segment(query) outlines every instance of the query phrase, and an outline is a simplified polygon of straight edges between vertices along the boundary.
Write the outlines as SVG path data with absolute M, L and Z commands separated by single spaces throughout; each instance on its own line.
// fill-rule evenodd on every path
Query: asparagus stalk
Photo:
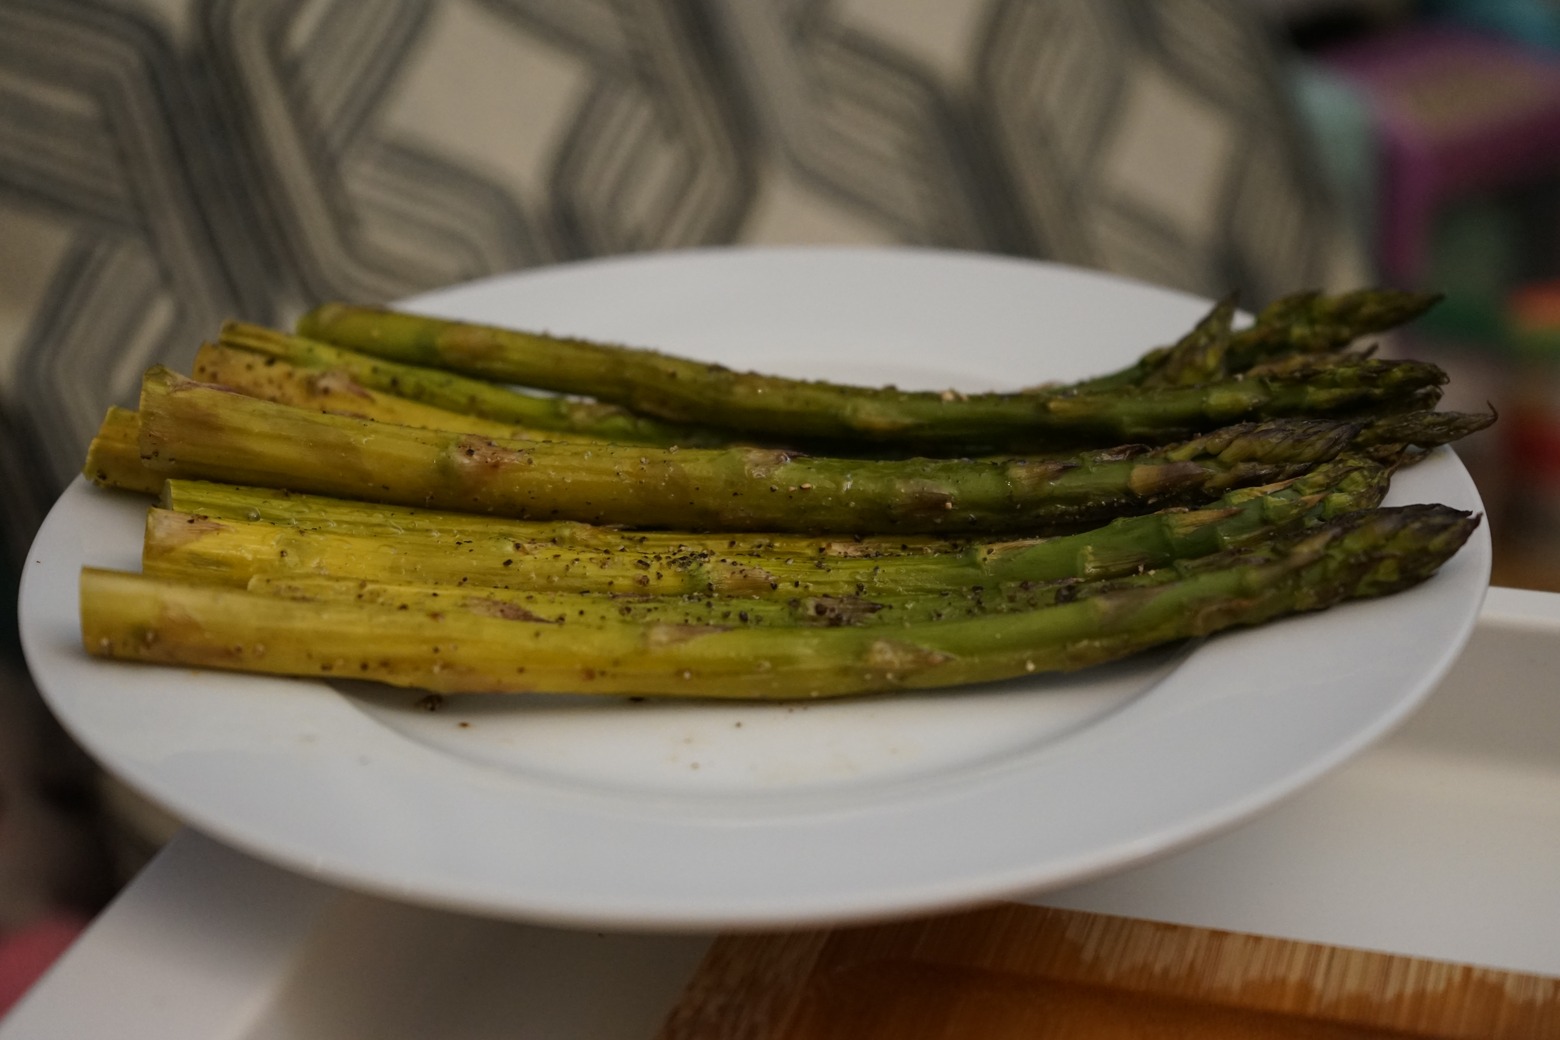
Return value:
M 1297 419 L 1233 425 L 1177 445 L 1153 450 L 1121 449 L 1083 454 L 1068 460 L 865 460 L 800 456 L 772 449 L 676 449 L 494 440 L 311 412 L 254 399 L 153 368 L 142 383 L 141 457 L 165 474 L 296 489 L 306 492 L 531 519 L 566 519 L 657 528 L 735 531 L 965 533 L 1035 532 L 1085 526 L 1173 505 L 1202 504 L 1235 487 L 1285 480 L 1337 455 L 1360 429 L 1358 423 Z
M 1072 389 L 1088 391 L 1112 390 L 1125 386 L 1187 385 L 1236 375 L 1272 359 L 1296 355 L 1318 355 L 1340 350 L 1364 336 L 1385 332 L 1405 324 L 1424 314 L 1443 297 L 1439 294 L 1380 289 L 1363 289 L 1334 295 L 1308 291 L 1282 297 L 1261 310 L 1250 326 L 1223 336 L 1216 335 L 1222 304 L 1216 307 L 1193 334 L 1172 346 L 1152 350 L 1124 370 L 1077 382 Z
M 258 522 L 212 519 L 155 508 L 148 511 L 141 564 L 147 574 L 242 586 L 259 573 L 295 573 L 370 578 L 399 582 L 667 595 L 712 594 L 730 596 L 759 595 L 775 592 L 779 581 L 773 569 L 755 561 L 696 552 L 662 554 L 603 550 L 564 549 L 549 543 L 525 543 L 502 537 L 461 537 L 433 540 L 414 534 L 353 535 Z
M 1355 514 L 1328 523 L 1287 551 L 1197 573 L 1157 587 L 1108 590 L 1052 607 L 956 621 L 929 622 L 890 630 L 859 625 L 827 628 L 540 623 L 515 618 L 407 610 L 357 603 L 329 603 L 304 612 L 293 602 L 236 589 L 165 582 L 146 576 L 84 568 L 80 596 L 84 648 L 94 655 L 184 666 L 238 669 L 282 675 L 359 678 L 447 693 L 538 692 L 734 698 L 819 698 L 910 688 L 946 687 L 1072 669 L 1120 659 L 1157 645 L 1406 588 L 1431 576 L 1466 540 L 1478 519 L 1444 506 L 1422 506 Z
M 197 350 L 192 370 L 195 379 L 233 389 L 267 401 L 336 414 L 369 418 L 384 422 L 518 440 L 547 440 L 561 437 L 555 432 L 495 421 L 480 416 L 466 415 L 366 387 L 341 369 L 307 369 L 254 352 L 207 342 Z M 567 439 L 601 441 L 600 437 L 572 433 Z
M 859 623 L 883 611 L 884 603 L 860 597 L 813 596 L 778 598 L 739 598 L 714 596 L 629 594 L 384 581 L 317 574 L 261 574 L 253 576 L 244 586 L 251 592 L 290 599 L 302 603 L 353 601 L 420 611 L 457 611 L 554 624 L 603 623 L 625 621 L 679 625 L 825 625 Z M 926 599 L 961 603 L 971 598 L 952 592 Z
M 1051 547 L 1077 545 L 1085 555 L 1099 556 L 1104 542 L 1118 543 L 1108 555 L 1126 556 L 1119 543 L 1128 538 L 1157 545 L 1180 544 L 1185 533 L 1206 528 L 1205 518 L 1222 516 L 1220 537 L 1228 545 L 1233 518 L 1257 525 L 1288 519 L 1323 497 L 1329 501 L 1329 514 L 1378 504 L 1387 487 L 1391 466 L 1360 456 L 1348 454 L 1287 482 L 1231 490 L 1204 510 L 1163 512 L 1117 519 L 1104 527 L 1068 537 L 980 542 L 922 537 L 859 536 L 848 538 L 798 536 L 784 533 L 712 533 L 636 530 L 566 521 L 530 521 L 395 506 L 273 489 L 176 479 L 165 481 L 159 501 L 164 509 L 211 519 L 260 521 L 351 535 L 414 534 L 433 539 L 494 538 L 567 547 L 665 554 L 697 552 L 738 556 L 790 557 L 807 560 L 864 559 L 904 555 L 971 555 L 986 560 L 1016 556 L 1042 544 Z M 1129 569 L 1158 564 L 1138 550 Z M 1018 580 L 1039 580 L 1031 573 Z
M 1423 315 L 1443 298 L 1443 294 L 1385 289 L 1365 289 L 1333 295 L 1318 293 L 1300 293 L 1281 298 L 1260 311 L 1254 324 L 1233 338 L 1224 363 L 1226 371 L 1242 371 L 1273 357 L 1291 353 L 1317 354 L 1337 350 L 1364 336 L 1390 331 Z
M 436 368 L 401 363 L 253 324 L 228 321 L 222 326 L 218 344 L 268 357 L 307 370 L 335 373 L 363 387 L 444 410 L 541 431 L 572 439 L 600 440 L 626 444 L 720 446 L 727 439 L 699 426 L 667 423 L 639 416 L 617 406 L 599 402 L 524 393 L 488 379 L 472 378 Z
M 1233 489 L 1207 507 L 1119 518 L 1093 530 L 1048 538 L 1020 540 L 996 545 L 976 544 L 963 552 L 980 571 L 971 583 L 988 584 L 1046 582 L 1072 578 L 1090 580 L 1127 575 L 1243 545 L 1266 536 L 1272 529 L 1378 506 L 1388 490 L 1392 466 L 1350 454 L 1322 464 L 1298 478 L 1271 485 Z
M 250 590 L 305 601 L 359 601 L 420 610 L 450 609 L 502 616 L 557 623 L 606 622 L 626 619 L 684 625 L 829 625 L 852 624 L 905 625 L 1056 605 L 1104 590 L 1160 585 L 1194 573 L 1234 565 L 1240 558 L 1281 549 L 1307 536 L 1302 523 L 1288 522 L 1265 525 L 1229 542 L 1232 547 L 1183 558 L 1167 557 L 1154 569 L 1123 567 L 1124 552 L 1101 554 L 1116 565 L 1098 571 L 1080 554 L 1062 577 L 974 583 L 966 560 L 948 560 L 946 585 L 941 576 L 898 561 L 872 567 L 873 588 L 858 584 L 856 594 L 820 592 L 809 583 L 807 595 L 797 595 L 788 582 L 769 598 L 721 595 L 713 590 L 703 595 L 664 595 L 481 586 L 388 582 L 327 576 L 316 565 L 286 574 L 257 573 L 244 586 Z M 835 584 L 840 576 L 836 572 L 825 585 Z
M 1496 421 L 1496 413 L 1492 410 L 1486 413 L 1469 413 L 1445 411 L 1410 412 L 1376 417 L 1363 425 L 1354 442 L 1356 447 L 1392 454 L 1407 446 L 1427 449 L 1455 442 L 1489 427 Z
M 976 617 L 988 614 L 1053 605 L 1075 595 L 1081 584 L 1057 581 L 1038 586 L 960 589 L 924 594 L 873 597 L 821 594 L 775 598 L 737 598 L 709 595 L 644 595 L 387 582 L 313 574 L 258 574 L 244 586 L 251 592 L 307 603 L 351 601 L 391 606 L 399 610 L 450 611 L 558 624 L 603 624 L 628 620 L 640 623 L 710 626 L 819 626 L 860 625 L 893 626 Z M 1138 584 L 1159 583 L 1176 578 L 1179 564 L 1141 575 Z
M 302 603 L 353 601 L 388 606 L 401 610 L 461 612 L 554 624 L 648 623 L 711 626 L 832 626 L 869 624 L 890 625 L 970 617 L 1001 610 L 1031 608 L 1043 602 L 1056 603 L 1072 585 L 1060 582 L 1040 588 L 997 590 L 951 590 L 917 597 L 895 596 L 872 598 L 848 595 L 814 595 L 779 598 L 744 598 L 619 594 L 385 582 L 311 574 L 259 574 L 245 586 L 252 593 L 281 597 Z
M 961 551 L 967 541 L 919 536 L 811 536 L 777 532 L 704 533 L 683 531 L 651 531 L 564 521 L 529 521 L 474 514 L 441 511 L 207 481 L 174 479 L 164 482 L 159 501 L 163 508 L 214 519 L 263 521 L 347 534 L 418 533 L 433 539 L 488 536 L 567 547 L 668 554 L 700 552 L 740 555 L 839 558 Z
M 162 576 L 243 584 L 265 574 L 326 575 L 383 582 L 583 591 L 596 594 L 735 595 L 783 600 L 805 597 L 927 598 L 946 592 L 1126 575 L 1266 538 L 1277 527 L 1379 504 L 1388 486 L 1389 468 L 1366 460 L 1348 459 L 1325 464 L 1300 478 L 1275 485 L 1231 491 L 1212 507 L 1118 519 L 1096 530 L 1065 536 L 865 555 L 786 554 L 766 548 L 750 553 L 728 551 L 728 540 L 674 532 L 662 548 L 610 542 L 588 549 L 524 537 L 537 530 L 502 520 L 461 526 L 429 525 L 410 510 L 392 528 L 373 516 L 359 525 L 350 516 L 363 506 L 337 502 L 325 527 L 303 513 L 282 524 L 246 521 L 243 507 L 196 515 L 154 509 L 149 515 L 143 553 L 145 570 Z
M 1300 380 L 1281 376 L 1225 380 L 1208 384 L 1084 391 L 968 394 L 859 387 L 746 373 L 648 350 L 521 332 L 385 310 L 328 304 L 306 315 L 299 327 L 307 333 L 386 358 L 565 393 L 584 394 L 666 420 L 703 423 L 743 434 L 803 443 L 858 443 L 932 454 L 962 454 L 998 451 L 1042 451 L 1081 444 L 1164 443 L 1231 422 L 1300 414 L 1327 415 L 1396 407 L 1440 386 L 1446 377 L 1435 365 L 1361 357 Z
M 1233 326 L 1237 305 L 1236 294 L 1231 294 L 1218 302 L 1205 317 L 1182 339 L 1162 353 L 1150 370 L 1143 372 L 1135 384 L 1142 386 L 1175 386 L 1218 381 L 1229 374 L 1224 369 L 1224 362 L 1234 333 Z

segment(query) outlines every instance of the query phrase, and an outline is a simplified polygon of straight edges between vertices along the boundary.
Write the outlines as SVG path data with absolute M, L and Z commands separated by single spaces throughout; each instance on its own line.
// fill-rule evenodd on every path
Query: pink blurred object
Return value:
M 1437 209 L 1454 198 L 1523 182 L 1542 174 L 1560 172 L 1560 58 L 1527 45 L 1454 27 L 1426 24 L 1335 48 L 1322 56 L 1323 62 L 1359 92 L 1372 114 L 1381 149 L 1378 194 L 1380 264 L 1386 277 L 1400 284 L 1414 284 L 1426 264 L 1431 225 Z
M 0 936 L 0 1017 L 4 1016 L 77 938 L 85 927 L 86 921 L 73 916 L 58 915 L 45 918 L 35 923 Z

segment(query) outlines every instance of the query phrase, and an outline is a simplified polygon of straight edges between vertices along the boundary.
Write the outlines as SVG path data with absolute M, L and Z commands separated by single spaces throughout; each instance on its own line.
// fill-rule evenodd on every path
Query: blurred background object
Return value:
M 1249 309 L 1298 288 L 1342 288 L 1382 279 L 1448 289 L 1444 319 L 1413 344 L 1456 369 L 1457 407 L 1495 402 L 1512 420 L 1469 450 L 1502 534 L 1503 579 L 1521 585 L 1543 574 L 1532 561 L 1556 557 L 1555 312 L 1532 303 L 1555 272 L 1553 174 L 1560 151 L 1560 89 L 1548 48 L 1560 40 L 1547 4 L 1190 0 L 6 0 L 0 7 L 0 457 L 8 493 L 0 508 L 8 605 L 26 549 L 48 505 L 79 469 L 87 442 L 109 404 L 132 404 L 141 371 L 155 361 L 183 368 L 223 318 L 285 325 L 306 306 L 331 297 L 373 303 L 505 270 L 611 254 L 729 244 L 892 243 L 1042 257 L 1116 272 L 1214 298 L 1236 289 Z M 0 936 L 58 908 L 88 913 L 155 848 L 169 822 L 89 771 L 40 706 L 17 659 L 12 616 L 1 696 L 0 761 L 15 764 L 0 780 Z M 1398 99 L 1424 118 L 1403 131 L 1394 77 L 1426 66 L 1435 39 L 1498 55 L 1430 69 Z M 1465 175 L 1448 127 L 1478 143 L 1487 129 L 1511 145 L 1509 162 L 1473 145 L 1479 176 Z M 1432 164 L 1413 178 L 1404 164 L 1423 145 Z
M 1413 3 L 1360 0 L 1294 0 L 1273 5 L 1291 44 L 1298 104 L 1338 198 L 1361 233 L 1377 278 L 1388 284 L 1445 291 L 1445 302 L 1395 342 L 1394 348 L 1439 362 L 1453 374 L 1447 405 L 1474 410 L 1492 403 L 1504 418 L 1493 429 L 1459 445 L 1489 509 L 1496 546 L 1495 583 L 1560 590 L 1560 350 L 1556 349 L 1559 315 L 1551 305 L 1560 272 L 1560 5 L 1553 0 L 1429 0 Z

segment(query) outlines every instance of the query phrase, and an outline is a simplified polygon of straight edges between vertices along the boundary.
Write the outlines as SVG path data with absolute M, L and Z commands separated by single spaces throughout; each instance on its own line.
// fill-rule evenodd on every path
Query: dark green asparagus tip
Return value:
M 1415 504 L 1406 506 L 1372 510 L 1358 515 L 1359 529 L 1377 544 L 1366 554 L 1372 565 L 1360 583 L 1357 594 L 1361 596 L 1387 595 L 1415 585 L 1429 578 L 1467 542 L 1482 521 L 1481 515 L 1439 504 Z
M 1487 413 L 1469 413 L 1449 411 L 1416 411 L 1376 418 L 1365 424 L 1355 438 L 1355 445 L 1366 448 L 1410 446 L 1420 448 L 1431 448 L 1451 443 L 1490 427 L 1498 419 L 1493 405 Z

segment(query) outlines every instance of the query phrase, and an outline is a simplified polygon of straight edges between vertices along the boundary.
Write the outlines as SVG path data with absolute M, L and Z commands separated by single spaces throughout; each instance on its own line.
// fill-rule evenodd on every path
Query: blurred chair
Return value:
M 1319 62 L 1356 91 L 1371 119 L 1375 164 L 1376 250 L 1383 275 L 1399 285 L 1422 285 L 1429 265 L 1435 220 L 1451 205 L 1560 175 L 1560 56 L 1486 31 L 1448 23 L 1424 22 L 1323 51 Z

